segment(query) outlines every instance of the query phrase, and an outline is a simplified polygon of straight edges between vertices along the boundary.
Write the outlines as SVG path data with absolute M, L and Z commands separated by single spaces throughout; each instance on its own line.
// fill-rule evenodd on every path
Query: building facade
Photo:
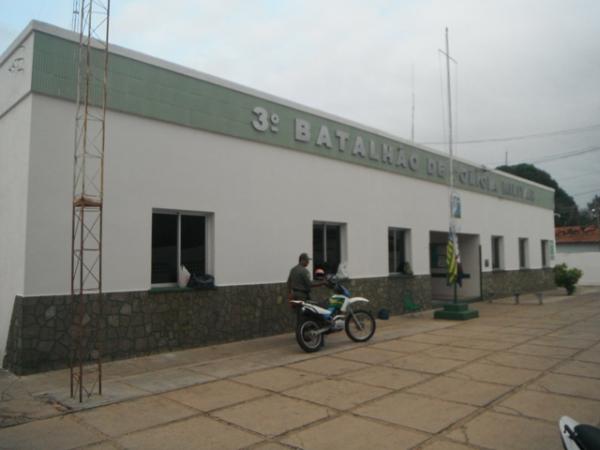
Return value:
M 562 227 L 557 227 L 555 231 L 556 241 L 556 264 L 566 263 L 568 267 L 574 267 L 582 270 L 583 274 L 578 284 L 600 286 L 600 227 L 593 225 L 585 227 L 576 226 Z
M 342 260 L 346 263 L 353 293 L 371 298 L 374 309 L 384 307 L 401 314 L 404 294 L 429 307 L 432 298 L 449 298 L 452 290 L 446 286 L 444 259 L 448 231 L 449 165 L 445 155 L 362 125 L 116 46 L 111 46 L 105 166 L 103 278 L 105 310 L 102 319 L 105 357 L 117 358 L 291 331 L 293 319 L 287 307 L 285 281 L 300 252 L 310 252 L 314 259 L 310 268 L 322 267 L 332 272 Z M 71 32 L 34 21 L 0 58 L 0 350 L 4 366 L 20 374 L 65 366 L 69 346 L 71 218 L 77 36 Z M 550 249 L 554 239 L 552 189 L 462 160 L 455 160 L 456 187 L 460 196 L 459 243 L 465 276 L 459 298 L 476 299 L 541 289 L 552 286 Z M 216 288 L 192 291 L 176 287 L 181 264 L 192 272 L 213 274 Z

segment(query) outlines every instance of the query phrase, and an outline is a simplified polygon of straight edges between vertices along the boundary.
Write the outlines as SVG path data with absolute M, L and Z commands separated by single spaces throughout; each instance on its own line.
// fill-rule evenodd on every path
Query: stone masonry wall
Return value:
M 219 287 L 207 290 L 182 290 L 116 293 L 104 293 L 102 315 L 92 296 L 86 299 L 86 319 L 98 317 L 98 334 L 104 360 L 112 360 L 278 334 L 293 331 L 295 317 L 288 306 L 285 283 L 275 284 Z M 71 322 L 72 300 L 70 296 L 40 296 L 15 299 L 8 344 L 3 366 L 19 375 L 61 368 L 68 365 L 70 342 L 69 326 Z M 381 308 L 387 308 L 392 315 L 403 313 L 402 299 L 405 292 L 410 292 L 413 302 L 421 304 L 426 309 L 430 308 L 431 291 L 429 276 L 397 277 L 387 277 L 351 280 L 346 284 L 354 296 L 362 296 L 372 300 L 368 308 L 375 313 Z M 324 299 L 332 292 L 325 288 L 316 289 L 313 298 Z
M 482 299 L 493 299 L 511 296 L 517 292 L 521 294 L 541 291 L 555 288 L 554 275 L 551 268 L 546 269 L 484 272 L 482 281 L 483 291 Z

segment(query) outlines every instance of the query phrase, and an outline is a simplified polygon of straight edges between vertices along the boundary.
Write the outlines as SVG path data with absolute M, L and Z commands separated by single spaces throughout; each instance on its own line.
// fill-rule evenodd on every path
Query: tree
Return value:
M 586 208 L 581 213 L 581 225 L 600 225 L 600 195 L 596 194 L 592 200 L 588 203 Z
M 579 210 L 576 203 L 572 197 L 568 195 L 548 173 L 530 164 L 507 165 L 497 166 L 497 170 L 503 171 L 529 180 L 555 189 L 555 194 L 554 198 L 555 202 L 555 226 L 559 226 L 580 225 L 580 217 Z

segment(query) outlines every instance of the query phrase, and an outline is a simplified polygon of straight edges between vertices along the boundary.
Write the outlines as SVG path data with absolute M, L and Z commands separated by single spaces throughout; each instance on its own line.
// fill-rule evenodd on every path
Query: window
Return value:
M 499 270 L 503 268 L 503 238 L 500 236 L 492 236 L 491 240 L 492 248 L 492 269 Z
M 411 273 L 410 268 L 408 265 L 408 253 L 407 251 L 409 235 L 409 230 L 394 228 L 388 228 L 388 237 L 389 273 Z
M 519 238 L 519 266 L 522 270 L 522 268 L 527 268 L 528 266 L 529 261 L 528 254 L 528 239 L 526 238 Z
M 541 240 L 541 253 L 542 267 L 544 268 L 549 266 L 548 262 L 549 260 L 548 255 L 549 257 L 549 241 L 547 240 Z
M 179 272 L 179 266 L 184 265 L 190 273 L 205 274 L 207 269 L 206 258 L 207 253 L 206 238 L 206 216 L 198 214 L 184 214 L 176 212 L 153 212 L 152 221 L 152 263 L 151 284 L 168 284 L 177 283 Z
M 333 224 L 315 223 L 313 226 L 313 271 L 321 267 L 327 274 L 335 274 L 342 259 L 342 226 Z

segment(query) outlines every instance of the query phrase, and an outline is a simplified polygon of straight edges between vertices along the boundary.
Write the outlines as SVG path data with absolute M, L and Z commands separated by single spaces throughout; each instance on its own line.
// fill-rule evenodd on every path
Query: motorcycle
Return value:
M 298 318 L 295 333 L 298 344 L 303 350 L 310 353 L 318 351 L 324 344 L 325 335 L 345 330 L 348 337 L 355 342 L 366 342 L 375 334 L 376 323 L 371 313 L 367 310 L 358 308 L 358 304 L 368 303 L 370 301 L 362 297 L 351 297 L 350 291 L 342 284 L 336 275 L 326 279 L 326 283 L 335 293 L 328 298 L 328 307 L 326 308 L 301 300 L 290 300 L 290 305 L 297 310 Z
M 563 444 L 564 450 L 600 450 L 600 428 L 590 425 L 580 424 L 573 419 L 567 416 L 562 416 L 559 421 L 559 428 Z

